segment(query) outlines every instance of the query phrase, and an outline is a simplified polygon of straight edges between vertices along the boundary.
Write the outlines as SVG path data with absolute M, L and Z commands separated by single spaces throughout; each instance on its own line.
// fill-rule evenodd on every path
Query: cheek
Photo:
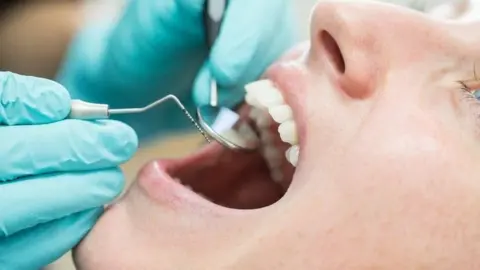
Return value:
M 408 216 L 413 219 L 428 216 L 431 220 L 444 219 L 438 212 L 452 212 L 453 207 L 460 207 L 454 211 L 464 211 L 469 203 L 467 197 L 475 193 L 475 184 L 468 175 L 472 170 L 472 156 L 458 141 L 458 136 L 454 137 L 452 132 L 440 129 L 438 124 L 427 119 L 419 119 L 421 114 L 414 113 L 411 118 L 404 116 L 388 121 L 372 121 L 364 124 L 352 142 L 346 149 L 341 164 L 350 169 L 342 171 L 341 184 L 344 189 L 352 193 L 348 196 L 356 199 L 358 204 L 371 209 L 380 209 L 389 215 L 397 211 L 398 216 Z M 454 206 L 451 202 L 457 202 Z M 426 218 L 425 222 L 430 223 Z
M 452 131 L 452 127 L 459 127 L 458 122 L 440 123 L 436 115 L 417 108 L 400 108 L 398 104 L 383 102 L 366 110 L 355 108 L 351 109 L 344 105 L 332 105 L 334 109 L 329 109 L 327 105 L 317 105 L 308 138 L 309 147 L 305 149 L 304 168 L 314 173 L 310 175 L 331 175 L 333 185 L 341 187 L 342 192 L 349 192 L 351 196 L 371 201 L 370 193 L 378 196 L 376 204 L 395 195 L 400 201 L 408 197 L 414 197 L 420 201 L 430 198 L 442 203 L 442 199 L 457 196 L 449 191 L 456 188 L 459 193 L 467 191 L 469 182 L 463 171 L 472 171 L 474 158 L 464 141 L 458 131 Z
M 315 175 L 317 184 L 308 188 L 309 195 L 302 196 L 317 202 L 315 212 L 321 204 L 326 208 L 335 209 L 334 213 L 328 213 L 329 222 L 336 232 L 331 238 L 322 237 L 323 241 L 332 241 L 342 252 L 357 250 L 359 255 L 364 252 L 375 255 L 374 250 L 381 250 L 392 256 L 399 255 L 396 259 L 412 257 L 417 259 L 462 256 L 470 250 L 479 250 L 477 245 L 479 224 L 480 189 L 477 180 L 479 175 L 471 166 L 471 155 L 464 149 L 458 146 L 454 138 L 438 135 L 419 123 L 402 123 L 397 121 L 395 125 L 381 125 L 384 129 L 380 129 L 372 122 L 367 123 L 348 147 L 338 151 L 344 153 L 332 158 L 327 165 L 307 164 L 310 176 Z M 316 156 L 321 152 L 318 148 Z M 322 198 L 322 204 L 318 198 Z

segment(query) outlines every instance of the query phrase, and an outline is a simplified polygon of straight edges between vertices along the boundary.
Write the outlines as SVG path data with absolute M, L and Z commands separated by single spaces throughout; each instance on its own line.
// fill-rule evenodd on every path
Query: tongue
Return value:
M 263 158 L 258 152 L 252 153 L 235 152 L 225 149 L 216 143 L 212 143 L 197 153 L 182 160 L 168 161 L 166 169 L 173 179 L 177 178 L 183 184 L 192 188 L 195 192 L 220 205 L 227 207 L 242 209 L 248 209 L 264 207 L 273 203 L 280 199 L 283 194 L 283 188 L 274 182 L 270 177 L 270 171 Z

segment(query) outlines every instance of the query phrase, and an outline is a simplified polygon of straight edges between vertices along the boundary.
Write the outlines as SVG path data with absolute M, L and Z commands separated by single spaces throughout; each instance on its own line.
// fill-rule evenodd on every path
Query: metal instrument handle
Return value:
M 214 44 L 214 43 L 219 35 L 224 15 L 225 14 L 228 2 L 227 0 L 205 0 L 204 14 L 203 14 L 205 30 L 207 46 L 210 51 Z M 218 90 L 217 83 L 213 78 L 210 85 L 210 105 L 214 107 L 218 106 Z

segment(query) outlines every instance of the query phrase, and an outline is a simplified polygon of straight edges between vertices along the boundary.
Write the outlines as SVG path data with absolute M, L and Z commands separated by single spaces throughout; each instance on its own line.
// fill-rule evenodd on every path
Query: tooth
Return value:
M 300 150 L 298 145 L 292 145 L 286 152 L 286 157 L 289 162 L 294 166 L 296 167 L 298 162 L 299 156 L 299 152 Z
M 281 154 L 277 148 L 272 144 L 270 145 L 268 145 L 264 146 L 263 152 L 263 156 L 267 163 L 270 169 L 272 170 L 272 169 L 280 167 L 281 163 Z
M 278 131 L 283 142 L 290 143 L 288 144 L 294 145 L 298 143 L 298 138 L 297 134 L 296 125 L 294 121 L 292 120 L 288 120 L 280 125 L 278 129 Z
M 262 107 L 262 106 L 259 102 L 255 95 L 250 93 L 247 93 L 245 99 L 246 103 L 254 107 Z
M 261 129 L 262 128 L 268 128 L 270 125 L 270 118 L 267 112 L 261 111 L 261 112 L 257 117 L 255 120 L 257 127 Z
M 277 89 L 272 88 L 270 89 L 265 89 L 261 92 L 256 93 L 256 96 L 258 101 L 264 108 L 268 108 L 274 106 L 283 104 L 284 102 L 283 96 L 281 94 Z
M 288 120 L 292 120 L 293 118 L 293 114 L 292 110 L 289 105 L 283 104 L 285 105 L 281 105 L 269 108 L 269 112 L 274 121 L 281 124 L 282 123 L 287 121 Z
M 247 136 L 243 135 L 238 131 L 231 129 L 225 129 L 227 130 L 223 130 L 218 134 L 224 137 L 229 139 L 231 142 L 242 145 L 244 144 L 248 144 L 248 140 L 252 139 Z
M 248 95 L 248 93 L 250 93 L 254 92 L 258 89 L 269 88 L 273 87 L 273 83 L 269 80 L 258 80 L 245 85 L 245 89 Z
M 247 92 L 247 96 L 251 95 L 253 96 L 249 97 L 250 102 L 254 103 L 253 106 L 257 106 L 259 107 L 268 109 L 270 107 L 284 104 L 284 100 L 282 95 L 279 90 L 275 87 L 271 81 L 267 80 L 260 80 L 262 81 L 257 81 L 245 86 Z
M 256 119 L 261 112 L 261 110 L 257 108 L 253 107 L 250 110 L 249 115 L 250 119 L 255 120 L 256 120 Z
M 274 141 L 274 137 L 272 133 L 269 129 L 260 129 L 260 138 L 262 143 L 266 145 L 274 144 L 273 143 Z
M 271 171 L 271 177 L 274 182 L 278 183 L 282 182 L 284 178 L 283 175 L 282 171 L 279 169 L 275 169 Z
M 246 139 L 248 140 L 252 140 L 256 138 L 255 132 L 252 130 L 250 126 L 245 123 L 243 123 L 239 126 L 238 131 L 238 133 Z

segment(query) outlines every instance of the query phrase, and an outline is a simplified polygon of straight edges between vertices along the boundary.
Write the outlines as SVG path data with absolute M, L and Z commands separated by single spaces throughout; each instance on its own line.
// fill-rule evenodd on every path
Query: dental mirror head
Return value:
M 241 119 L 240 115 L 226 107 L 208 105 L 204 105 L 197 108 L 197 112 L 199 123 L 200 125 L 209 136 L 225 147 L 233 150 L 244 151 L 249 151 L 257 149 L 259 147 L 260 141 L 257 135 L 249 123 Z

